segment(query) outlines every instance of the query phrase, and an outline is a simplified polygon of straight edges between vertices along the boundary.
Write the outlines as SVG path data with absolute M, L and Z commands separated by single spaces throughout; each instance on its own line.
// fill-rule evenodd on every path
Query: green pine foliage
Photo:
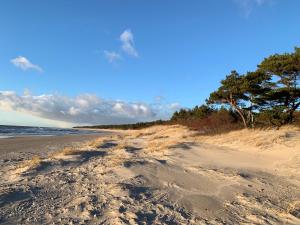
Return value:
M 169 121 L 159 120 L 155 121 L 147 122 L 141 122 L 133 124 L 126 124 L 108 125 L 103 125 L 87 126 L 83 126 L 73 127 L 76 128 L 83 128 L 100 129 L 112 129 L 123 130 L 127 130 L 131 129 L 136 130 L 145 128 L 150 127 L 156 125 L 166 125 L 170 123 Z
M 293 53 L 278 54 L 272 55 L 264 59 L 258 66 L 257 70 L 253 72 L 249 72 L 244 75 L 239 75 L 235 70 L 225 78 L 227 79 L 221 81 L 221 85 L 219 89 L 211 94 L 208 101 L 212 104 L 228 104 L 232 109 L 238 113 L 245 127 L 253 127 L 256 125 L 274 125 L 278 126 L 289 123 L 295 122 L 295 112 L 299 109 L 300 103 L 300 88 L 299 84 L 300 76 L 300 49 L 296 47 Z

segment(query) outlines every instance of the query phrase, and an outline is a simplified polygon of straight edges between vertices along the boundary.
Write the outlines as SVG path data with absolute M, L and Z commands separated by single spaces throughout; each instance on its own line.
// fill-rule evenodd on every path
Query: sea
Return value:
M 1 125 L 0 126 L 0 138 L 20 137 L 21 136 L 56 136 L 67 135 L 82 134 L 86 134 L 101 133 L 98 131 L 89 130 L 69 129 L 60 128 L 48 127 L 42 127 L 22 126 Z

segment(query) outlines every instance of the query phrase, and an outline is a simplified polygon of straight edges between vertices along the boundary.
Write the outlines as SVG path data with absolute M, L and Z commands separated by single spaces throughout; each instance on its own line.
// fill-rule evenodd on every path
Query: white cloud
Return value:
M 47 94 L 35 96 L 28 91 L 24 95 L 19 95 L 11 91 L 0 91 L 0 110 L 20 112 L 42 118 L 75 124 L 112 124 L 133 123 L 143 121 L 149 121 L 159 119 L 166 119 L 180 106 L 177 104 L 150 104 L 135 102 L 126 102 L 118 100 L 106 100 L 92 94 L 84 94 L 74 97 L 69 97 L 58 95 Z
M 263 6 L 263 5 L 272 3 L 273 0 L 233 0 L 238 6 L 241 9 L 243 14 L 247 17 L 251 14 L 255 7 Z
M 171 109 L 173 111 L 179 110 L 181 108 L 180 104 L 176 102 L 177 103 L 172 103 L 168 105 L 169 109 Z
M 121 55 L 113 51 L 109 51 L 105 50 L 104 53 L 104 55 L 109 62 L 112 63 L 113 63 L 121 59 Z
M 159 96 L 155 96 L 155 100 L 156 102 L 160 102 L 164 101 L 165 97 L 160 95 Z
M 139 55 L 137 51 L 134 46 L 134 38 L 133 34 L 130 29 L 126 29 L 120 36 L 120 40 L 122 43 L 122 50 L 129 55 L 134 57 L 138 57 Z
M 39 72 L 43 72 L 42 68 L 39 66 L 32 63 L 26 58 L 22 56 L 18 56 L 17 58 L 11 60 L 11 63 L 15 65 L 16 67 L 20 68 L 25 71 L 31 69 L 35 70 Z

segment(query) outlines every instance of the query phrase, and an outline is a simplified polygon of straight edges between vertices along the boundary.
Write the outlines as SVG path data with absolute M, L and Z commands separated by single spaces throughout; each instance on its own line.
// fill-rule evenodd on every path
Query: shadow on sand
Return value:
M 143 149 L 141 148 L 129 146 L 126 146 L 125 149 L 126 152 L 131 153 L 135 153 Z
M 31 198 L 31 194 L 27 192 L 24 192 L 20 190 L 16 190 L 18 191 L 15 191 L 7 193 L 0 195 L 0 207 L 4 206 L 4 205 L 20 201 L 27 200 Z
M 171 148 L 177 148 L 185 150 L 189 150 L 190 149 L 194 146 L 196 146 L 196 143 L 192 142 L 183 142 L 179 143 L 169 147 L 169 148 L 173 149 Z

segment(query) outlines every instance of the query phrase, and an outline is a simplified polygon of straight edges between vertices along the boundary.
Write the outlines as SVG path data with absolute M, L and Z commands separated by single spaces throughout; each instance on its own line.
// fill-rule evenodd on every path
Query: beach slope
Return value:
M 0 201 L 0 224 L 65 224 L 69 223 L 80 224 L 276 224 L 300 224 L 300 130 L 294 127 L 284 127 L 278 130 L 273 129 L 263 130 L 245 130 L 235 131 L 220 135 L 204 136 L 180 126 L 156 126 L 138 131 L 124 131 L 77 145 L 53 151 L 44 157 L 35 157 L 12 164 L 6 163 L 1 168 Z

